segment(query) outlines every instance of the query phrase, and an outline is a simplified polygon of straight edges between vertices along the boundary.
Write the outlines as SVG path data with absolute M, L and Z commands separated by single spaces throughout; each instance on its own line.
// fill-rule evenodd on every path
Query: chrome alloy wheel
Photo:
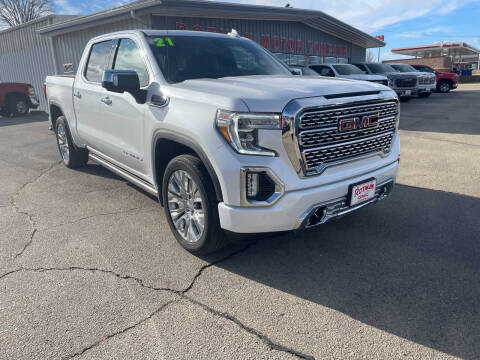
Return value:
M 446 82 L 445 81 L 440 84 L 440 91 L 444 93 L 449 91 L 450 89 L 450 85 Z
M 69 147 L 68 140 L 64 126 L 62 123 L 59 123 L 57 129 L 57 140 L 60 153 L 65 163 L 69 162 L 70 153 L 69 155 Z
M 22 100 L 18 100 L 15 105 L 17 113 L 21 115 L 25 115 L 28 111 L 28 107 L 26 101 Z
M 185 241 L 192 243 L 199 241 L 203 234 L 205 226 L 204 219 L 204 201 L 201 195 L 200 190 L 195 182 L 189 174 L 183 170 L 176 170 L 170 177 L 168 184 L 168 209 L 173 223 L 177 231 Z

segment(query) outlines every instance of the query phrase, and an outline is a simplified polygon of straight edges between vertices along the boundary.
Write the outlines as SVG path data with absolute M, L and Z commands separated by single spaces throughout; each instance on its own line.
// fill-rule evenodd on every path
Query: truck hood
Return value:
M 339 75 L 338 77 L 342 78 L 355 80 L 372 81 L 382 81 L 387 80 L 387 77 L 385 76 L 380 75 L 364 74 L 353 74 L 349 75 Z
M 198 79 L 185 81 L 174 86 L 182 89 L 242 100 L 252 112 L 281 112 L 284 108 L 291 100 L 301 98 L 315 97 L 334 94 L 390 90 L 389 88 L 380 84 L 354 81 L 345 79 L 321 77 L 281 76 L 265 76 L 260 76 L 229 77 L 218 79 Z

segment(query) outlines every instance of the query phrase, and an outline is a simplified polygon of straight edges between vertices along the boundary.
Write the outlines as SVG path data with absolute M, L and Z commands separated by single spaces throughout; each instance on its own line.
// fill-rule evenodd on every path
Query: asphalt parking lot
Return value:
M 155 199 L 95 164 L 73 171 L 61 165 L 53 134 L 49 130 L 43 114 L 14 119 L 0 118 L 0 359 L 331 359 L 479 359 L 480 348 L 480 85 L 462 85 L 450 94 L 437 94 L 402 104 L 401 123 L 402 149 L 398 184 L 389 199 L 314 230 L 295 234 L 290 233 L 236 245 L 206 258 L 194 257 L 178 246 Z

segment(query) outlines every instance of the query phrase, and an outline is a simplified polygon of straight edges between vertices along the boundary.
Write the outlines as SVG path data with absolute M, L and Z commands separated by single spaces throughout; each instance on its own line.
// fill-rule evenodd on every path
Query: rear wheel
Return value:
M 88 151 L 85 149 L 80 149 L 75 147 L 72 140 L 65 117 L 61 116 L 56 120 L 55 127 L 56 136 L 58 148 L 63 161 L 66 166 L 70 168 L 77 168 L 86 165 L 88 161 Z
M 165 204 L 165 214 L 170 227 L 176 239 L 182 247 L 195 254 L 205 254 L 213 252 L 226 245 L 226 235 L 220 227 L 218 211 L 218 203 L 212 182 L 201 160 L 191 155 L 180 155 L 170 161 L 165 171 L 162 187 L 162 193 Z
M 29 102 L 27 98 L 23 96 L 11 96 L 8 101 L 8 105 L 10 113 L 11 113 L 16 117 L 27 115 L 29 111 Z
M 442 93 L 448 93 L 451 89 L 451 85 L 449 81 L 443 80 L 438 84 L 438 91 Z

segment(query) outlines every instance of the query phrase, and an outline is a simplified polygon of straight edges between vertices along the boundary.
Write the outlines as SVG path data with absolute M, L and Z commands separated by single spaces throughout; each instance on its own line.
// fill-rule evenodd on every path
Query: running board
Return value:
M 141 179 L 134 175 L 120 168 L 108 161 L 102 158 L 98 155 L 91 152 L 89 152 L 89 158 L 96 162 L 118 175 L 132 183 L 151 194 L 158 197 L 158 191 L 150 184 Z

